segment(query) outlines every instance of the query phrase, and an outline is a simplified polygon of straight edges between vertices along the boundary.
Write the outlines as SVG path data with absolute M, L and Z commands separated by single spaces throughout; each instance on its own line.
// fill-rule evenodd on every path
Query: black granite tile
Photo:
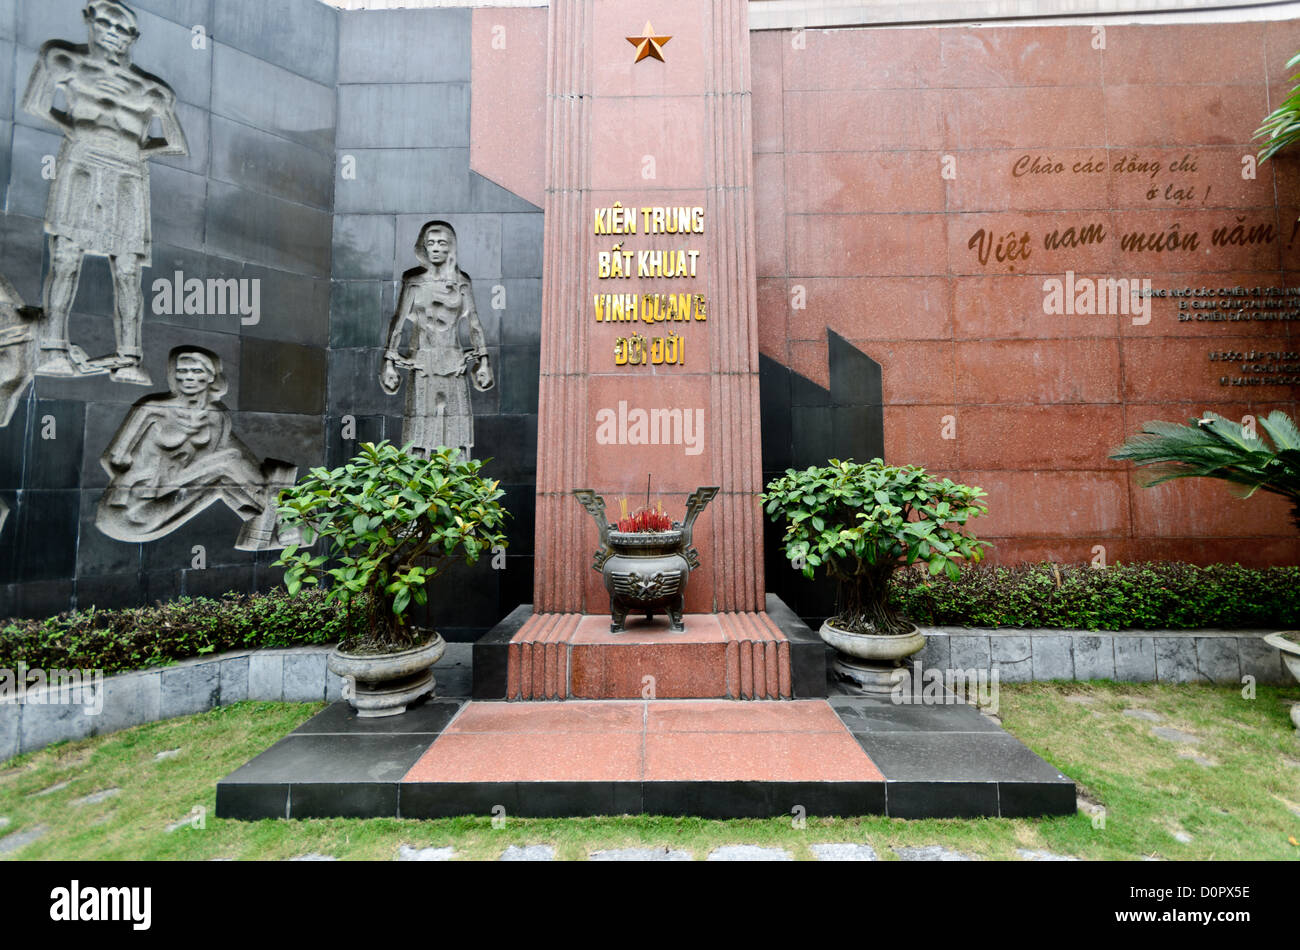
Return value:
M 829 391 L 821 387 L 809 379 L 791 371 L 790 376 L 791 407 L 824 407 L 832 404 Z
M 831 457 L 841 457 L 837 453 L 838 447 L 834 440 L 833 417 L 826 408 L 794 406 L 791 411 L 792 445 L 793 468 L 800 469 L 813 465 L 824 465 Z
M 0 120 L 0 202 L 4 202 L 10 177 L 12 134 L 13 126 L 11 121 L 7 120 Z M 2 69 L 6 61 L 4 57 L 4 44 L 0 42 L 0 69 Z M 1 94 L 4 89 L 0 89 Z
M 343 13 L 340 19 L 338 83 L 427 82 L 461 82 L 470 80 L 470 10 L 466 9 L 352 11 Z
M 336 92 L 334 86 L 316 82 L 274 64 L 254 57 L 221 43 L 213 43 L 212 113 L 302 144 L 321 152 L 333 153 L 336 118 Z
M 211 252 L 238 260 L 251 261 L 281 270 L 323 278 L 329 278 L 331 247 L 331 218 L 328 212 L 261 194 L 223 182 L 209 181 L 204 224 L 207 248 Z
M 11 584 L 0 584 L 0 621 L 18 615 L 18 601 L 16 585 Z M 6 557 L 3 537 L 0 537 L 0 559 Z
M 151 167 L 151 219 L 154 240 L 160 243 L 196 250 L 204 249 L 207 218 L 211 210 L 207 205 L 209 181 L 206 177 L 167 166 Z
M 399 252 L 396 246 L 395 226 L 396 214 L 338 214 L 334 215 L 332 242 L 333 249 L 332 274 L 334 279 L 364 279 L 391 280 L 394 276 L 394 258 Z M 399 253 L 404 256 L 410 248 L 403 246 Z M 409 242 L 413 249 L 414 235 Z
M 808 816 L 833 816 L 848 817 L 866 815 L 883 815 L 886 811 L 886 791 L 884 782 L 771 782 L 771 803 L 773 816 L 802 814 Z
M 413 82 L 345 84 L 339 86 L 337 147 L 342 150 L 357 148 L 423 148 L 466 147 L 470 145 L 469 111 L 470 91 L 468 82 L 422 83 Z
M 321 415 L 292 413 L 287 411 L 253 412 L 231 412 L 232 425 L 235 432 L 257 459 L 274 458 L 297 464 L 299 477 L 306 475 L 309 469 L 322 464 L 325 433 L 325 421 Z
M 175 600 L 181 595 L 182 571 L 178 569 L 154 571 L 144 574 L 141 604 L 153 604 Z
M 329 322 L 329 345 L 333 348 L 380 348 L 385 346 L 391 314 L 385 312 L 383 297 L 383 283 L 379 281 L 335 281 L 330 283 Z
M 375 718 L 360 718 L 348 702 L 335 702 L 295 730 L 292 735 L 334 734 L 367 735 L 426 734 L 431 745 L 433 736 L 442 732 L 464 705 L 462 701 L 443 701 L 435 699 L 409 706 L 403 715 Z
M 132 588 L 138 586 L 135 576 L 142 568 L 141 544 L 119 541 L 106 535 L 95 526 L 99 500 L 103 494 L 96 490 L 81 492 L 79 538 L 76 555 L 76 576 L 83 579 L 95 575 L 132 575 Z M 138 592 L 132 590 L 132 597 L 138 596 Z
M 9 213 L 0 215 L 0 250 L 3 254 L 5 275 L 27 304 L 39 307 L 41 300 L 44 255 L 47 241 L 43 231 L 43 209 L 36 217 L 18 213 L 11 205 Z
M 506 279 L 501 282 L 505 290 L 504 299 L 500 301 L 504 307 L 500 316 L 501 338 L 503 344 L 510 345 L 531 344 L 540 346 L 541 306 L 541 279 Z
M 635 814 L 640 812 L 640 782 L 604 782 L 546 781 L 546 782 L 518 782 L 515 815 L 525 818 L 558 818 L 592 816 L 612 816 L 630 813 Z
M 709 819 L 742 818 L 768 818 L 777 816 L 777 804 L 773 802 L 770 783 L 750 781 L 723 782 L 675 781 L 642 782 L 644 813 L 650 815 L 691 816 Z M 780 805 L 784 805 L 784 795 Z
M 24 486 L 29 489 L 69 489 L 79 487 L 79 473 L 82 454 L 85 422 L 85 403 L 62 400 L 37 399 L 34 408 L 32 424 L 28 434 Z
M 484 470 L 485 474 L 504 482 L 530 482 L 536 477 L 537 415 L 503 414 L 475 420 L 475 455 L 480 458 L 492 458 Z
M 328 212 L 332 204 L 335 171 L 333 155 L 219 116 L 213 116 L 211 122 L 212 150 L 212 177 L 248 190 L 311 206 Z
M 764 472 L 781 472 L 793 466 L 790 388 L 790 370 L 769 358 L 760 354 L 759 368 L 760 418 L 762 433 L 762 468 Z
M 242 341 L 239 368 L 241 388 L 238 408 L 245 411 L 304 413 L 323 413 L 326 401 L 326 351 L 322 348 L 277 341 L 246 339 Z
M 35 404 L 34 387 L 29 385 L 18 398 L 8 425 L 0 429 L 0 489 L 16 490 L 22 487 L 25 464 L 28 426 L 28 419 Z
M 16 546 L 17 572 L 16 580 L 27 582 L 70 578 L 75 572 L 77 537 L 80 520 L 80 490 L 28 490 L 23 492 L 19 503 Z
M 384 419 L 380 416 L 354 416 L 346 424 L 343 418 L 330 416 L 326 418 L 325 429 L 326 451 L 325 465 L 330 468 L 339 467 L 359 453 L 361 444 L 367 442 L 378 442 L 384 439 Z
M 884 457 L 883 411 L 880 405 L 863 407 L 834 407 L 827 410 L 831 428 L 831 441 L 834 457 L 862 461 Z
M 507 521 L 508 555 L 513 556 L 531 555 L 534 549 L 535 531 L 535 489 L 533 485 L 525 484 L 500 485 L 504 493 L 500 503 L 510 515 Z
M 213 32 L 226 44 L 323 84 L 330 85 L 336 82 L 340 16 L 337 10 L 312 0 L 259 0 L 253 3 L 232 3 L 228 0 L 215 0 L 213 11 Z
M 508 213 L 502 215 L 502 273 L 507 278 L 538 278 L 542 277 L 543 255 L 543 215 L 532 213 Z
M 331 417 L 353 416 L 359 419 L 363 416 L 395 414 L 399 415 L 404 412 L 410 372 L 402 373 L 401 386 L 396 394 L 386 394 L 379 383 L 383 365 L 383 349 L 377 348 L 330 350 L 327 355 L 330 388 L 328 394 L 328 412 Z
M 218 818 L 237 820 L 255 820 L 288 818 L 290 786 L 282 783 L 232 783 L 226 780 L 217 783 L 215 813 Z
M 499 587 L 498 613 L 503 614 L 513 610 L 518 604 L 531 604 L 534 600 L 534 557 L 530 555 L 524 556 L 507 555 L 507 569 L 500 574 Z
M 508 643 L 532 614 L 532 604 L 521 604 L 511 610 L 509 614 L 475 642 L 473 649 L 473 686 L 472 697 L 477 700 L 505 699 L 507 689 Z
M 1059 781 L 1062 777 L 1058 770 L 1037 756 L 1015 738 L 999 730 L 995 733 L 883 732 L 855 733 L 855 738 L 889 781 L 940 782 Z
M 235 544 L 243 524 L 243 520 L 223 502 L 214 498 L 214 502 L 164 537 L 141 544 L 142 567 L 146 572 L 161 571 L 195 571 L 201 563 L 209 570 L 222 567 L 251 565 L 252 554 L 235 548 Z
M 1059 815 L 1074 815 L 1077 811 L 1077 792 L 1073 781 L 1059 782 L 998 782 L 1000 814 L 1004 818 L 1014 818 Z
M 0 585 L 4 586 L 9 606 L 0 613 L 0 617 L 16 614 L 18 604 L 17 593 L 12 584 L 19 579 L 19 563 L 16 553 L 17 549 L 18 527 L 20 520 L 20 494 L 14 490 L 0 490 L 0 502 L 4 507 L 0 519 Z
M 470 171 L 469 178 L 471 207 L 477 211 L 532 213 L 540 212 L 542 209 L 489 179 Z
M 297 783 L 289 786 L 289 818 L 294 819 L 335 818 L 373 818 L 398 816 L 398 784 L 394 782 L 360 782 L 341 784 L 336 781 L 318 783 Z
M 9 212 L 37 218 L 43 222 L 50 181 L 43 177 L 43 172 L 55 168 L 53 163 L 60 150 L 62 137 L 48 126 L 30 127 L 19 118 L 12 130 L 12 148 L 8 191 L 6 197 Z M 29 305 L 37 305 L 39 301 L 39 289 L 29 298 L 29 291 L 19 287 Z M 24 54 L 19 50 L 19 60 Z
M 892 818 L 969 818 L 998 816 L 998 787 L 996 782 L 889 781 L 886 788 L 888 816 Z
M 540 374 L 540 346 L 525 345 L 521 346 L 506 346 L 501 348 L 501 360 L 497 383 L 497 387 L 500 391 L 501 413 L 538 413 Z
M 429 734 L 325 734 L 307 735 L 291 734 L 222 780 L 226 783 L 283 784 L 319 783 L 323 775 L 328 775 L 330 782 L 337 784 L 399 782 L 431 744 Z
M 341 150 L 343 156 L 351 155 L 355 162 L 355 178 L 342 178 L 342 161 L 336 174 L 335 211 L 341 213 L 383 213 L 404 214 L 412 208 L 438 209 L 423 217 L 423 221 L 478 210 L 471 200 L 468 168 L 469 148 L 383 149 L 353 149 Z M 399 253 L 415 243 L 413 233 L 409 241 L 398 238 Z M 399 264 L 406 260 L 403 269 L 416 265 L 413 252 L 411 258 L 399 258 Z M 472 279 L 481 276 L 468 270 Z
M 964 704 L 896 704 L 887 699 L 844 696 L 830 699 L 832 708 L 852 733 L 975 733 L 1004 734 L 1002 729 L 972 706 Z
M 134 11 L 147 10 L 159 16 L 170 20 L 189 29 L 196 25 L 204 25 L 206 32 L 211 32 L 212 18 L 212 7 L 214 0 L 134 0 L 129 5 Z
M 29 581 L 16 584 L 17 594 L 17 616 L 33 618 L 44 618 L 51 617 L 71 609 L 74 590 L 73 580 L 65 578 L 61 579 Z
M 515 782 L 481 783 L 402 782 L 399 788 L 399 818 L 427 819 L 471 815 L 509 818 L 518 814 L 519 791 Z
M 840 336 L 827 328 L 828 356 L 831 401 L 834 406 L 847 407 L 879 406 L 883 403 L 881 365 Z
M 94 574 L 77 576 L 75 589 L 77 610 L 85 610 L 93 607 L 102 610 L 139 606 L 141 586 L 138 573 L 125 573 L 123 574 Z

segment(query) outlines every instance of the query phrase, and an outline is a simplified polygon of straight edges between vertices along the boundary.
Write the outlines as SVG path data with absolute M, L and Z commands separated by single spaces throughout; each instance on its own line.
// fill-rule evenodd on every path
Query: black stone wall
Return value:
M 413 250 L 421 225 L 433 219 L 447 220 L 456 230 L 459 267 L 470 275 L 497 385 L 487 392 L 472 391 L 475 419 L 475 458 L 490 459 L 484 473 L 501 481 L 513 519 L 504 567 L 485 558 L 472 568 L 459 564 L 432 590 L 428 619 L 448 638 L 471 639 L 531 596 L 539 366 L 542 247 L 542 210 L 470 170 L 470 13 L 469 9 L 348 12 L 341 17 L 336 158 L 333 280 L 331 284 L 328 425 L 329 464 L 337 464 L 354 453 L 358 442 L 386 438 L 401 445 L 407 379 L 398 394 L 388 395 L 379 386 L 385 342 L 405 271 L 420 265 Z M 345 417 L 355 420 L 356 439 L 343 439 Z
M 191 154 L 150 161 L 154 267 L 145 271 L 144 363 L 155 383 L 149 388 L 110 382 L 106 376 L 72 380 L 37 377 L 0 439 L 0 498 L 12 510 L 0 534 L 0 616 L 41 616 L 74 607 L 129 605 L 186 595 L 265 589 L 277 583 L 276 554 L 237 551 L 240 518 L 219 502 L 163 539 L 133 545 L 108 538 L 94 526 L 96 504 L 109 480 L 99 459 L 136 399 L 165 389 L 167 355 L 174 345 L 198 344 L 220 355 L 231 388 L 224 398 L 237 436 L 258 456 L 292 460 L 302 471 L 351 456 L 359 440 L 400 439 L 404 395 L 386 396 L 377 383 L 384 339 L 402 272 L 416 265 L 412 244 L 423 221 L 445 217 L 458 229 L 461 267 L 472 276 L 498 387 L 475 397 L 477 457 L 495 457 L 488 471 L 508 488 L 507 503 L 516 517 L 505 571 L 482 562 L 466 583 L 444 583 L 430 610 L 443 635 L 470 637 L 531 596 L 532 508 L 535 459 L 542 229 L 539 209 L 469 171 L 470 22 L 468 10 L 339 12 L 314 0 L 142 0 L 132 3 L 141 27 L 133 62 L 172 85 Z M 81 0 L 0 0 L 0 269 L 29 304 L 38 305 L 48 257 L 42 221 L 50 182 L 41 177 L 44 157 L 58 155 L 61 137 L 55 126 L 22 113 L 19 103 L 40 46 L 50 38 L 85 43 Z M 159 315 L 151 309 L 153 279 L 179 270 L 188 278 L 258 278 L 261 290 L 260 323 L 242 326 L 239 316 Z M 113 350 L 111 280 L 106 260 L 87 257 L 73 311 L 70 339 L 94 356 Z M 356 420 L 356 440 L 342 440 L 344 416 Z M 342 176 L 344 155 L 356 158 L 356 178 Z M 196 547 L 202 546 L 206 567 L 195 569 Z
M 875 361 L 829 329 L 827 330 L 830 389 L 825 389 L 766 356 L 760 356 L 760 413 L 763 427 L 762 466 L 764 485 L 791 468 L 798 470 L 826 464 L 831 458 L 865 461 L 884 456 L 882 368 Z M 769 519 L 764 510 L 764 556 L 767 591 L 778 596 L 815 629 L 834 612 L 836 587 L 820 570 L 812 581 L 793 569 L 784 554 L 783 527 Z

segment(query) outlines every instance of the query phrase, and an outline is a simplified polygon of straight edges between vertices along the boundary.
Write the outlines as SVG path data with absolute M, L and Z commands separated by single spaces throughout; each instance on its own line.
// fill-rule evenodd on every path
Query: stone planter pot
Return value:
M 601 572 L 610 600 L 611 632 L 625 632 L 627 614 L 643 611 L 652 622 L 656 610 L 666 611 L 673 632 L 684 632 L 684 596 L 690 572 L 699 566 L 698 553 L 692 544 L 693 522 L 718 492 L 718 487 L 701 487 L 689 497 L 685 519 L 668 531 L 635 533 L 618 531 L 605 517 L 605 501 L 589 489 L 576 490 L 574 494 L 597 523 L 601 547 L 594 555 L 593 568 Z
M 820 627 L 819 636 L 837 652 L 831 666 L 836 674 L 854 684 L 865 693 L 889 695 L 898 683 L 894 672 L 902 667 L 902 661 L 923 649 L 927 638 L 913 625 L 909 632 L 901 634 L 865 634 L 852 632 L 832 626 L 829 620 Z
M 1295 679 L 1300 683 L 1300 645 L 1285 638 L 1282 632 L 1275 632 L 1264 637 L 1265 642 L 1277 648 L 1281 653 L 1284 664 Z M 1295 728 L 1300 729 L 1300 703 L 1291 705 L 1290 716 Z M 1288 633 L 1295 633 L 1292 631 L 1284 631 Z
M 337 647 L 330 653 L 327 662 L 328 669 L 346 680 L 344 696 L 356 710 L 359 718 L 374 718 L 398 715 L 404 712 L 409 704 L 434 691 L 436 684 L 432 668 L 445 652 L 445 641 L 434 631 L 432 639 L 422 646 L 392 654 L 357 655 L 343 652 Z

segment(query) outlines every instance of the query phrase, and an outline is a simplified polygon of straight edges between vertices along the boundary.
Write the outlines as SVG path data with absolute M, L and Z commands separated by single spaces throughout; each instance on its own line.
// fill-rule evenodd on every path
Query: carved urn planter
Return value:
M 853 683 L 864 692 L 876 694 L 890 694 L 897 683 L 896 673 L 906 658 L 918 652 L 925 646 L 926 638 L 914 624 L 908 632 L 900 634 L 859 633 L 836 627 L 829 620 L 824 622 L 819 631 L 821 638 L 837 651 L 831 666 L 837 675 Z
M 688 499 L 685 519 L 668 530 L 640 532 L 620 531 L 605 518 L 605 500 L 589 489 L 576 490 L 574 494 L 596 521 L 601 547 L 594 555 L 593 568 L 601 572 L 610 600 L 611 632 L 624 632 L 628 613 L 644 611 L 648 620 L 653 620 L 656 610 L 667 613 L 671 631 L 684 632 L 684 597 L 690 572 L 699 566 L 698 552 L 692 545 L 693 522 L 718 492 L 717 486 L 699 488 Z
M 330 671 L 344 678 L 344 697 L 356 710 L 359 718 L 377 718 L 402 714 L 409 704 L 434 691 L 436 684 L 432 668 L 445 652 L 445 642 L 438 633 L 430 631 L 432 637 L 421 646 L 395 653 L 355 654 L 345 652 L 336 647 L 329 655 L 327 665 Z
M 1281 653 L 1284 664 L 1295 679 L 1300 683 L 1300 631 L 1282 631 L 1271 633 L 1264 637 L 1265 642 L 1277 648 Z M 1295 728 L 1300 729 L 1300 703 L 1291 705 L 1290 716 Z

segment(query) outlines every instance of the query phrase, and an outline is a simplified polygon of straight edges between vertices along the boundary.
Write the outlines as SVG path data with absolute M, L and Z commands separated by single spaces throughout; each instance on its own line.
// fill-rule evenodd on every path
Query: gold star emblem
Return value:
M 635 62 L 639 62 L 649 56 L 664 62 L 662 46 L 671 40 L 672 36 L 656 36 L 649 21 L 647 21 L 643 31 L 643 35 L 635 37 L 626 37 L 627 41 L 637 47 L 637 56 Z

